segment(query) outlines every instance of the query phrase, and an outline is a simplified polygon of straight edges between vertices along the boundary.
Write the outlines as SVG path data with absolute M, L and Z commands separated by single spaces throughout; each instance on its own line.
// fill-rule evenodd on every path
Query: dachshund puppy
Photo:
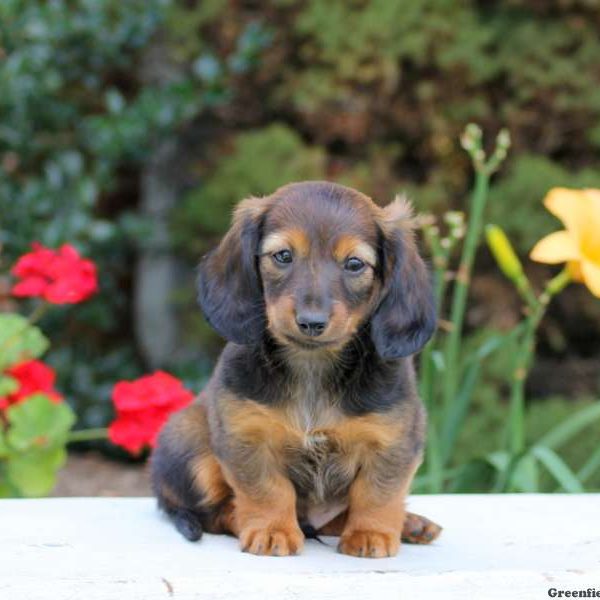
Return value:
M 218 247 L 200 262 L 199 300 L 208 322 L 228 341 L 208 385 L 195 404 L 174 415 L 163 430 L 152 460 L 153 485 L 160 505 L 186 539 L 197 540 L 203 531 L 237 535 L 242 550 L 261 555 L 288 555 L 300 552 L 306 534 L 340 535 L 339 551 L 356 556 L 383 557 L 396 555 L 402 539 L 424 544 L 438 535 L 440 528 L 425 518 L 405 513 L 404 501 L 422 456 L 426 413 L 417 395 L 411 355 L 420 350 L 433 333 L 436 322 L 428 271 L 417 252 L 411 229 L 411 207 L 401 199 L 381 209 L 365 195 L 344 186 L 323 182 L 305 182 L 286 185 L 268 197 L 245 199 L 236 208 L 232 226 Z

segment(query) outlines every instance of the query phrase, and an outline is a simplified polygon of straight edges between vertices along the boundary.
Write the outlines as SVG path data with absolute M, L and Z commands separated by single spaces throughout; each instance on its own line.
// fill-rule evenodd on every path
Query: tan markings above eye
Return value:
M 371 266 L 375 266 L 377 262 L 377 255 L 375 250 L 371 245 L 357 237 L 349 235 L 342 235 L 336 242 L 333 249 L 334 256 L 337 262 L 344 263 L 348 258 L 355 257 L 361 260 L 365 263 Z
M 267 235 L 262 242 L 261 247 L 261 254 L 273 254 L 285 250 L 291 250 L 295 255 L 302 256 L 307 256 L 310 248 L 310 242 L 308 237 L 303 230 L 296 229 L 290 229 L 273 232 Z
M 272 254 L 288 247 L 287 238 L 281 233 L 278 232 L 267 235 L 263 240 L 261 246 L 261 254 Z
M 292 229 L 287 232 L 287 236 L 291 246 L 297 255 L 305 257 L 308 256 L 310 249 L 310 240 L 306 233 L 299 229 Z

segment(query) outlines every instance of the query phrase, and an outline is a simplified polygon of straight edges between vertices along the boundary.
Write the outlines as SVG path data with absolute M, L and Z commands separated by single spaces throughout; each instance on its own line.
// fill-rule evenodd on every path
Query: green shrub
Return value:
M 0 5 L 0 156 L 0 242 L 6 267 L 35 240 L 53 248 L 68 240 L 97 261 L 103 274 L 101 294 L 72 318 L 59 311 L 45 322 L 61 350 L 49 359 L 59 367 L 61 381 L 86 421 L 85 407 L 96 404 L 96 421 L 107 418 L 100 399 L 105 399 L 101 369 L 92 377 L 74 376 L 91 364 L 114 365 L 118 370 L 139 371 L 140 366 L 130 341 L 128 284 L 135 241 L 148 230 L 134 212 L 135 202 L 130 200 L 123 207 L 109 199 L 119 181 L 118 174 L 124 165 L 145 157 L 155 141 L 167 135 L 177 124 L 197 110 L 199 99 L 188 82 L 178 81 L 166 86 L 143 86 L 136 75 L 140 54 L 149 44 L 165 19 L 166 0 L 134 0 L 126 2 L 111 0 L 80 0 L 76 2 L 35 0 L 8 0 Z M 123 345 L 129 345 L 127 362 L 122 360 Z
M 295 131 L 281 124 L 274 124 L 262 129 L 241 133 L 232 140 L 229 151 L 215 151 L 222 158 L 214 165 L 205 169 L 207 173 L 197 188 L 189 192 L 175 215 L 174 229 L 178 238 L 184 240 L 186 250 L 196 257 L 207 248 L 206 242 L 224 233 L 230 224 L 233 207 L 244 197 L 270 194 L 277 188 L 289 182 L 310 179 L 322 179 L 325 175 L 325 155 L 322 149 L 307 146 Z
M 595 165 L 600 147 L 600 95 L 596 81 L 596 58 L 600 53 L 597 12 L 585 3 L 552 1 L 470 2 L 381 0 L 363 3 L 271 0 L 251 10 L 235 5 L 226 10 L 217 2 L 178 3 L 169 23 L 172 44 L 181 59 L 189 63 L 221 65 L 232 38 L 251 24 L 273 41 L 259 46 L 261 59 L 252 71 L 231 80 L 230 110 L 213 116 L 220 125 L 216 139 L 236 139 L 242 130 L 263 128 L 274 121 L 285 123 L 310 147 L 322 151 L 326 178 L 355 185 L 383 203 L 405 188 L 414 196 L 418 208 L 442 212 L 450 207 L 461 208 L 470 183 L 469 167 L 456 141 L 466 122 L 476 120 L 492 131 L 506 125 L 513 138 L 513 161 L 499 177 L 495 195 L 511 199 L 493 203 L 492 218 L 509 230 L 519 251 L 525 252 L 551 218 L 533 210 L 550 185 L 596 185 Z M 230 202 L 215 203 L 215 214 L 203 217 L 209 231 L 217 223 L 221 230 L 229 215 Z M 231 163 L 227 145 L 208 140 L 217 157 L 211 156 L 211 168 L 218 169 L 219 159 Z

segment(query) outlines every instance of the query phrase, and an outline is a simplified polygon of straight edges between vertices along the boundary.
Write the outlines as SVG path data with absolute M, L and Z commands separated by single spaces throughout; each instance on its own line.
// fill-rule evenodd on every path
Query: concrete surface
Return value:
M 548 590 L 586 590 L 593 587 L 600 598 L 600 494 L 583 495 L 458 495 L 410 497 L 409 508 L 433 519 L 445 527 L 441 537 L 431 546 L 404 545 L 398 557 L 385 559 L 360 559 L 335 553 L 335 538 L 325 538 L 326 545 L 309 540 L 302 555 L 294 557 L 257 557 L 239 552 L 235 538 L 205 535 L 199 543 L 187 543 L 158 512 L 151 498 L 62 498 L 0 501 L 0 600 L 193 599 L 359 599 L 494 599 L 549 598 Z

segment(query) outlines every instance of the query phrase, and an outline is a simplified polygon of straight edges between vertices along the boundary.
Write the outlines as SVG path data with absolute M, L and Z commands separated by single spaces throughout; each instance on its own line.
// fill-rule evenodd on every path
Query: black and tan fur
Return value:
M 204 531 L 237 535 L 242 549 L 256 554 L 287 555 L 301 551 L 305 530 L 340 536 L 339 550 L 350 555 L 376 557 L 395 555 L 402 540 L 426 543 L 439 534 L 439 527 L 422 517 L 405 513 L 404 502 L 414 474 L 421 461 L 426 414 L 417 395 L 411 355 L 424 345 L 434 331 L 435 317 L 428 274 L 412 239 L 410 207 L 400 199 L 382 209 L 356 190 L 325 182 L 309 182 L 287 185 L 268 197 L 243 200 L 235 211 L 233 225 L 218 247 L 204 258 L 200 266 L 199 301 L 209 322 L 228 341 L 207 387 L 194 405 L 173 416 L 163 431 L 152 461 L 153 481 L 159 503 L 185 537 L 196 541 Z

